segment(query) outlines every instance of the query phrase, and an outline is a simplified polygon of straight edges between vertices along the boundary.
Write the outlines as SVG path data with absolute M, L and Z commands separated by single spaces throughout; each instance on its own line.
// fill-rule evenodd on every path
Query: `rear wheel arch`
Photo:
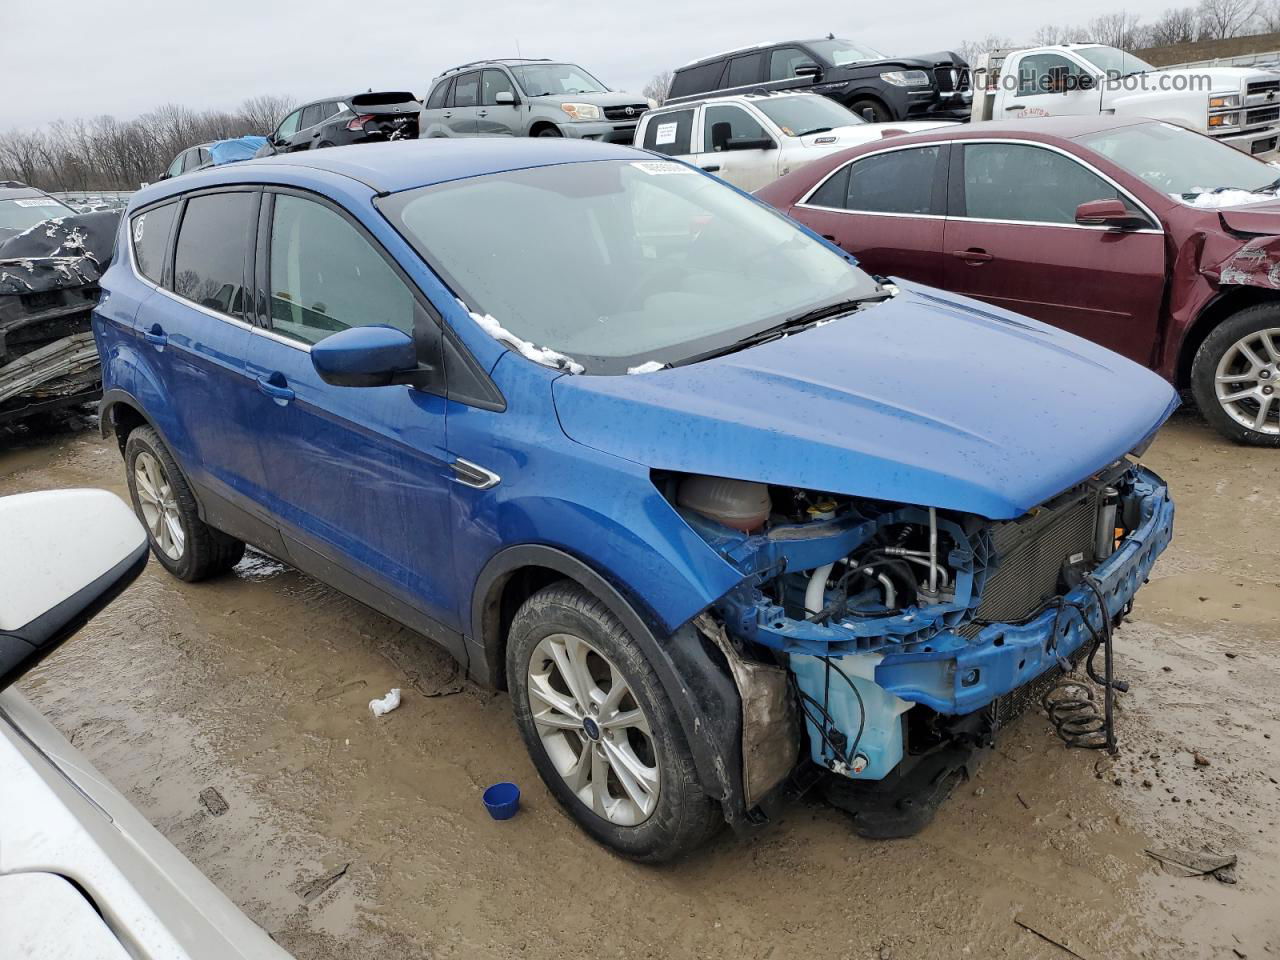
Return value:
M 130 433 L 141 426 L 149 426 L 161 433 L 152 421 L 143 413 L 139 404 L 122 391 L 112 390 L 105 394 L 99 405 L 100 431 L 104 439 L 110 435 L 114 435 L 122 456 Z

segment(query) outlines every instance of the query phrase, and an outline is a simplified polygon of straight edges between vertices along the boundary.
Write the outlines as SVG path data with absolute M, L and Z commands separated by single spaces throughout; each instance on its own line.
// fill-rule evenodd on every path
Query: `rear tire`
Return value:
M 124 450 L 127 478 L 133 507 L 144 527 L 154 556 L 173 575 L 187 582 L 199 581 L 230 570 L 243 556 L 246 544 L 205 524 L 200 518 L 194 496 L 178 465 L 154 429 L 142 425 L 129 433 Z
M 1221 434 L 1234 442 L 1263 447 L 1280 447 L 1280 303 L 1263 303 L 1241 310 L 1218 325 L 1201 344 L 1194 358 L 1191 375 L 1192 392 L 1199 408 L 1207 421 Z
M 882 123 L 893 121 L 892 115 L 886 106 L 878 101 L 871 99 L 861 99 L 854 101 L 848 108 L 861 119 L 864 118 L 863 110 L 869 109 L 873 111 L 874 119 L 869 122 Z
M 661 862 L 696 849 L 724 823 L 718 805 L 704 793 L 684 731 L 657 676 L 633 638 L 605 605 L 574 583 L 562 581 L 533 594 L 517 611 L 510 630 L 507 648 L 507 675 L 516 721 L 541 778 L 565 810 L 597 841 L 629 858 L 649 862 Z

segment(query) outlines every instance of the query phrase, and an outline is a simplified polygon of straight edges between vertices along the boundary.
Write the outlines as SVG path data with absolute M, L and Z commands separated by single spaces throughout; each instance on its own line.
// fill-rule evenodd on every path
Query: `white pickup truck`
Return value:
M 995 50 L 979 55 L 974 67 L 972 117 L 974 121 L 1018 117 L 1101 114 L 1145 117 L 1170 122 L 1209 135 L 1254 156 L 1270 159 L 1276 154 L 1280 127 L 1280 73 L 1253 68 L 1205 67 L 1159 69 L 1123 50 L 1099 44 L 1071 43 L 1017 50 Z

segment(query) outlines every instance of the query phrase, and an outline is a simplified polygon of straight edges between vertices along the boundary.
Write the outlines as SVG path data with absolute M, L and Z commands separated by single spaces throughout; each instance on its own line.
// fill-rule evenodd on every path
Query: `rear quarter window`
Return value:
M 670 97 L 680 97 L 717 89 L 726 61 L 722 59 L 705 64 L 691 67 L 677 72 L 669 92 Z
M 156 284 L 162 284 L 164 263 L 178 206 L 178 200 L 150 209 L 133 217 L 130 223 L 130 233 L 135 262 L 139 273 Z

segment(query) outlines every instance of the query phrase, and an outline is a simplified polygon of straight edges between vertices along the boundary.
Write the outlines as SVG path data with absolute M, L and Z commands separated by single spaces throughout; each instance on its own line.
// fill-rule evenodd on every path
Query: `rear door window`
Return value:
M 928 146 L 874 155 L 854 162 L 851 166 L 845 208 L 852 211 L 928 215 L 941 213 L 934 202 L 941 152 L 940 146 Z
M 189 199 L 181 221 L 174 257 L 173 291 L 181 297 L 208 309 L 241 318 L 247 298 L 245 278 L 246 259 L 250 241 L 254 233 L 254 194 L 247 192 L 229 192 L 197 196 Z
M 641 146 L 645 149 L 651 150 L 671 156 L 687 155 L 692 153 L 691 144 L 694 110 L 690 109 L 675 111 L 649 117 L 644 133 Z
M 135 261 L 139 273 L 156 284 L 161 284 L 163 280 L 163 269 L 173 226 L 179 203 L 175 201 L 149 210 L 132 217 L 130 231 Z
M 479 72 L 465 74 L 457 78 L 455 88 L 453 105 L 457 107 L 468 107 L 477 105 L 479 88 Z
M 758 139 L 769 138 L 768 133 L 760 123 L 745 110 L 737 106 L 723 104 L 706 107 L 704 113 L 704 142 L 703 151 L 708 152 L 719 152 L 728 149 L 728 142 L 732 139 Z
M 1105 199 L 1122 199 L 1132 210 L 1132 203 L 1114 187 L 1073 159 L 1048 149 L 1016 143 L 980 143 L 964 145 L 964 211 L 959 215 L 977 219 L 1075 224 L 1075 210 L 1081 203 Z
M 275 202 L 270 245 L 270 308 L 272 328 L 287 337 L 310 344 L 352 326 L 388 324 L 413 335 L 416 302 L 408 287 L 373 246 L 349 221 L 323 204 L 291 195 L 278 195 Z
M 303 109 L 300 124 L 300 128 L 305 129 L 315 125 L 322 119 L 323 114 L 324 104 L 313 104 Z
M 761 51 L 743 56 L 735 57 L 729 61 L 726 77 L 721 86 L 725 88 L 733 88 L 750 85 L 760 81 L 763 67 L 765 54 Z

